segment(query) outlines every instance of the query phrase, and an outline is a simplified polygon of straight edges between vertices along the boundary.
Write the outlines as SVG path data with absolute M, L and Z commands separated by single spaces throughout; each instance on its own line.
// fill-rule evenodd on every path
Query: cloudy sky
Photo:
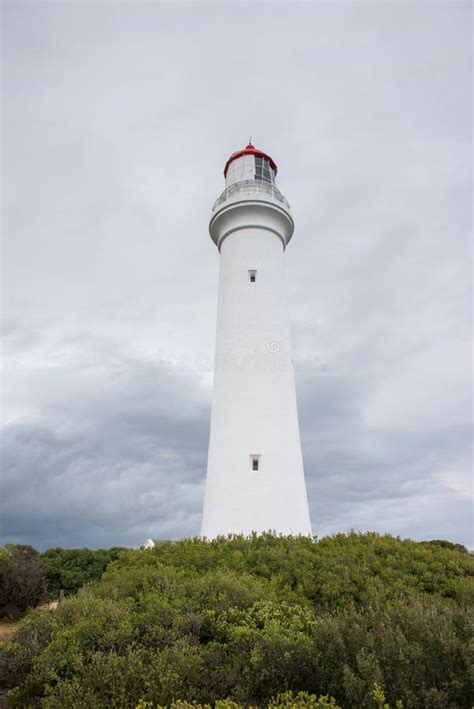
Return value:
M 223 188 L 222 168 L 229 154 L 252 139 L 279 164 L 279 187 L 291 203 L 297 231 L 286 255 L 290 313 L 296 361 L 312 360 L 296 370 L 303 451 L 314 533 L 320 536 L 348 530 L 375 530 L 417 539 L 448 538 L 471 546 L 470 313 L 470 2 L 444 1 L 235 2 L 20 2 L 3 2 L 3 377 L 3 414 L 1 538 L 45 547 L 139 545 L 146 537 L 173 538 L 199 534 L 208 442 L 219 258 L 207 232 L 210 208 Z

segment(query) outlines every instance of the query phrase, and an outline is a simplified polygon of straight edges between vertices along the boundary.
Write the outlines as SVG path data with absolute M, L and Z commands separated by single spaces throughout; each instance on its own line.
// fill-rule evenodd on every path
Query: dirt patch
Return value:
M 2 619 L 0 622 L 0 643 L 4 643 L 9 641 L 16 630 L 20 622 L 14 622 L 10 620 Z M 41 604 L 36 608 L 45 611 L 53 611 L 57 609 L 58 605 L 58 601 L 54 601 Z M 0 701 L 0 708 L 2 706 Z
M 18 623 L 13 623 L 9 622 L 9 623 L 0 622 L 0 643 L 4 642 L 8 642 L 18 627 Z
M 51 610 L 55 610 L 58 608 L 59 602 L 57 601 L 54 601 L 50 602 L 46 602 L 39 605 L 36 608 L 40 610 L 47 610 L 47 611 Z

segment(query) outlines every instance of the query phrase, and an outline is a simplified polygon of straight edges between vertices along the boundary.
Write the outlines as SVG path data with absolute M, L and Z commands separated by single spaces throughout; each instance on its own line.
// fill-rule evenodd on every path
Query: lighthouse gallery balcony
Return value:
M 240 181 L 231 185 L 225 189 L 213 205 L 212 212 L 215 212 L 219 207 L 225 203 L 230 203 L 248 199 L 267 201 L 269 197 L 275 201 L 281 203 L 289 212 L 290 208 L 289 203 L 275 185 L 266 181 L 253 179 Z

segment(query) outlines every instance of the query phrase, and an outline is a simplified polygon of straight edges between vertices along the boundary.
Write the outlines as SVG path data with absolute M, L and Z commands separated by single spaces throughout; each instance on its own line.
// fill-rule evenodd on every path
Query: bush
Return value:
M 46 592 L 46 570 L 37 551 L 29 545 L 6 544 L 0 551 L 0 616 L 5 606 L 15 606 L 21 613 L 29 607 L 37 605 L 43 598 Z
M 9 707 L 87 708 L 124 707 L 147 709 L 162 707 L 299 707 L 359 709 L 466 709 L 472 706 L 474 695 L 469 673 L 469 644 L 472 640 L 472 610 L 467 600 L 472 592 L 472 558 L 461 550 L 377 536 L 349 534 L 318 541 L 267 536 L 248 538 L 237 537 L 208 542 L 193 540 L 159 546 L 152 550 L 120 552 L 96 583 L 66 600 L 54 614 L 29 613 L 9 645 L 0 650 L 0 675 L 10 692 L 6 701 Z
M 70 549 L 54 548 L 41 554 L 29 545 L 6 544 L 0 551 L 0 614 L 20 615 L 27 609 L 35 606 L 41 601 L 49 599 L 57 599 L 62 591 L 67 595 L 74 593 L 87 584 L 98 581 L 111 561 L 118 559 L 122 550 L 118 547 L 107 550 Z
M 99 580 L 110 562 L 118 558 L 121 548 L 113 548 L 109 550 L 97 549 L 99 550 L 52 548 L 41 554 L 41 560 L 47 572 L 47 590 L 50 598 L 58 598 L 62 590 L 67 595 L 75 593 L 85 585 Z
M 334 699 L 326 696 L 322 696 L 318 698 L 314 695 L 309 694 L 305 692 L 300 692 L 295 695 L 290 691 L 279 695 L 275 699 L 270 701 L 268 705 L 268 709 L 286 709 L 286 707 L 297 707 L 301 709 L 341 709 L 336 704 Z

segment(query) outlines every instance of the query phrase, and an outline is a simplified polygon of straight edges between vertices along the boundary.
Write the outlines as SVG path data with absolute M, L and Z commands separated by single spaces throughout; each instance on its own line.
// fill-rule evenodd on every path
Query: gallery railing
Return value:
M 288 202 L 279 190 L 273 184 L 260 180 L 245 180 L 233 184 L 225 189 L 215 203 L 212 211 L 214 211 L 226 201 L 233 201 L 241 199 L 263 198 L 270 196 L 275 200 L 281 202 L 289 211 L 290 207 Z

